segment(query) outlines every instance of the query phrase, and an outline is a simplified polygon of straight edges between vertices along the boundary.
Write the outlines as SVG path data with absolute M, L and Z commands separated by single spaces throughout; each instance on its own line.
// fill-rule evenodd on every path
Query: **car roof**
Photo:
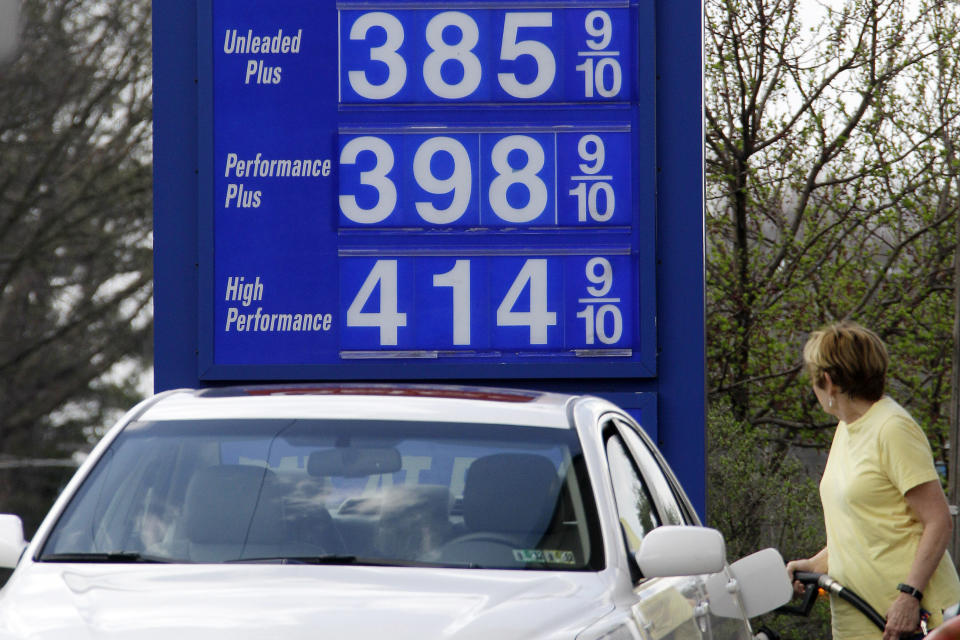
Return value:
M 337 419 L 426 421 L 479 423 L 561 428 L 572 428 L 571 413 L 568 408 L 579 396 L 539 391 L 465 386 L 385 383 L 330 383 L 326 384 L 272 384 L 177 390 L 158 394 L 134 419 L 148 421 L 265 418 L 292 419 Z

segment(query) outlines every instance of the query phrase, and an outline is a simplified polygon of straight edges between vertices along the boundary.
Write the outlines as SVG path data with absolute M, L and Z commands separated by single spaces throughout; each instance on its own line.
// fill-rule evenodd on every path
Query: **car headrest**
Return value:
M 501 533 L 540 534 L 547 528 L 556 505 L 559 486 L 558 474 L 552 462 L 546 457 L 532 454 L 506 453 L 477 458 L 469 467 L 466 475 L 463 498 L 463 514 L 465 523 L 470 531 L 484 531 Z
M 262 486 L 270 484 L 271 471 L 262 467 L 247 465 L 218 465 L 201 470 L 194 475 L 187 489 L 184 508 L 187 539 L 194 543 L 241 544 L 247 539 Z

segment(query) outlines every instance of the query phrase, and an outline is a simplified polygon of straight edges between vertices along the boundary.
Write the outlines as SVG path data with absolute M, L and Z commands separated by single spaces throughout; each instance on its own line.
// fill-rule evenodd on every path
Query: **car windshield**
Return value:
M 49 562 L 235 562 L 408 565 L 547 570 L 596 570 L 602 567 L 602 551 L 593 496 L 575 431 L 565 429 L 433 422 L 314 420 L 208 420 L 131 423 L 112 443 L 57 522 L 38 559 Z

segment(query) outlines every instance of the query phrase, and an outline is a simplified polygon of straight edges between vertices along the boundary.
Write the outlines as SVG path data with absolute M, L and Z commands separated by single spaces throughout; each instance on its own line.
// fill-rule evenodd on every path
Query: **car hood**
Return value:
M 393 640 L 433 638 L 468 639 L 571 638 L 612 609 L 609 584 L 597 573 L 284 565 L 132 565 L 32 564 L 15 573 L 0 594 L 0 640 L 162 639 L 190 640 L 304 638 L 380 638 L 387 635 Z

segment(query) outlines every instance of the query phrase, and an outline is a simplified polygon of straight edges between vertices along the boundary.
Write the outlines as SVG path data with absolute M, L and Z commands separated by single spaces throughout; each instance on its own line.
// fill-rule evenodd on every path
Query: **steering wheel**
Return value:
M 452 546 L 473 543 L 486 543 L 498 545 L 513 549 L 522 547 L 518 538 L 504 533 L 480 531 L 466 534 L 457 537 L 450 540 L 444 544 L 444 549 Z

